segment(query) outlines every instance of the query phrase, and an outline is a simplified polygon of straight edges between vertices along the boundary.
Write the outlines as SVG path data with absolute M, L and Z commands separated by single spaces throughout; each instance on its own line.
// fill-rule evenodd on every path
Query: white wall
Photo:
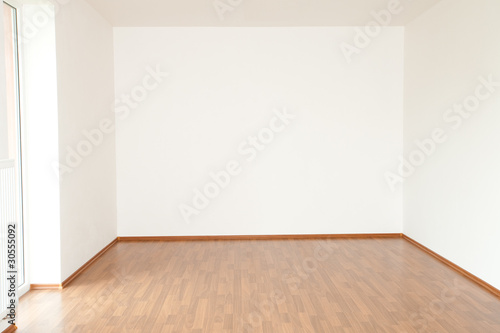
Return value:
M 496 86 L 490 97 L 481 102 L 476 111 L 464 113 L 466 118 L 448 109 L 474 95 L 477 85 L 481 86 L 478 76 L 487 77 L 491 74 L 496 82 L 500 82 L 500 22 L 498 18 L 500 3 L 496 0 L 445 0 L 406 27 L 405 52 L 405 153 L 407 157 L 415 148 L 414 140 L 428 138 L 433 128 L 440 128 L 446 133 L 447 141 L 438 145 L 435 153 L 408 178 L 404 186 L 404 233 L 494 286 L 500 289 L 500 266 L 497 261 L 500 250 L 500 178 L 498 174 L 500 167 L 500 112 L 500 87 Z M 479 88 L 480 95 L 487 95 L 488 91 L 484 88 Z M 473 99 L 466 100 L 472 103 Z
M 262 234 L 359 233 L 402 232 L 402 192 L 391 193 L 382 176 L 402 150 L 403 66 L 403 28 L 388 28 L 348 66 L 338 45 L 352 40 L 353 28 L 337 28 L 115 28 L 115 84 L 117 100 L 132 92 L 140 102 L 127 107 L 125 102 L 118 102 L 117 141 L 118 236 Z M 230 160 L 239 161 L 242 171 L 208 206 L 186 224 L 179 211 L 180 204 L 192 204 L 194 188 L 201 188 L 210 181 L 210 172 L 221 171 Z M 287 107 L 297 117 L 250 163 L 238 151 L 239 144 L 266 126 L 273 117 L 273 108 Z M 157 66 L 171 75 L 141 98 L 143 79 L 151 85 L 146 68 Z
M 61 6 L 56 19 L 58 88 L 59 98 L 59 141 L 62 179 L 61 186 L 61 254 L 62 280 L 65 279 L 113 240 L 116 236 L 116 185 L 115 148 L 113 131 L 114 115 L 112 108 L 114 90 L 113 63 L 113 36 L 111 26 L 91 7 L 85 1 L 73 0 Z M 103 121 L 108 121 L 106 134 L 101 130 Z M 72 149 L 80 153 L 80 158 L 68 154 Z M 93 139 L 88 139 L 85 135 L 85 131 L 92 133 Z
M 59 180 L 51 164 L 59 159 L 58 111 L 57 96 L 57 83 L 55 25 L 53 18 L 34 35 L 27 36 L 21 32 L 21 50 L 23 71 L 21 91 L 23 95 L 22 118 L 25 139 L 23 143 L 25 171 L 24 169 L 25 219 L 28 232 L 28 238 L 27 247 L 29 251 L 29 283 L 34 284 L 53 284 L 61 282 L 61 271 L 60 206 L 60 193 Z M 23 7 L 23 25 L 39 12 L 49 13 L 54 12 L 53 6 L 41 6 L 27 5 Z

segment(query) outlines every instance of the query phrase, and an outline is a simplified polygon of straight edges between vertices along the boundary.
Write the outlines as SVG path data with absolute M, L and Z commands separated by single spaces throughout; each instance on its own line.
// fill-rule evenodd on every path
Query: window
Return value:
M 20 96 L 18 42 L 18 10 L 7 2 L 3 2 L 3 10 L 5 61 L 5 84 L 6 100 L 0 105 L 0 224 L 2 237 L 6 237 L 7 231 L 7 225 L 14 223 L 17 236 L 16 248 L 17 252 L 17 279 L 19 287 L 25 283 L 24 256 L 24 225 L 23 221 L 22 168 L 21 127 Z M 1 282 L 2 296 L 0 300 L 0 313 L 3 313 L 6 294 L 6 280 L 4 275 L 7 273 L 6 248 L 2 239 L 1 257 Z

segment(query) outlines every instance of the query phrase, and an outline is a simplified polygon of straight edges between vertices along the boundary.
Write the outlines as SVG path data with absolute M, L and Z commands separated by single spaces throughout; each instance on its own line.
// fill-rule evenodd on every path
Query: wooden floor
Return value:
M 158 242 L 118 243 L 63 291 L 32 291 L 21 298 L 18 319 L 19 332 L 294 332 L 481 332 L 500 332 L 500 300 L 412 245 L 403 239 L 338 239 L 332 240 L 224 241 Z

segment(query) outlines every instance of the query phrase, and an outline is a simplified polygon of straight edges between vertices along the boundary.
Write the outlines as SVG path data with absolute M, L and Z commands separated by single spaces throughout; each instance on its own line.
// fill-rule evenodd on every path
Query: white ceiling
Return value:
M 86 0 L 114 26 L 204 26 L 364 26 L 372 20 L 371 12 L 388 8 L 388 3 L 398 0 Z M 399 0 L 403 9 L 399 14 L 393 16 L 390 25 L 402 26 L 408 23 L 441 0 Z M 232 4 L 233 10 L 225 13 L 222 21 L 214 8 L 216 2 Z

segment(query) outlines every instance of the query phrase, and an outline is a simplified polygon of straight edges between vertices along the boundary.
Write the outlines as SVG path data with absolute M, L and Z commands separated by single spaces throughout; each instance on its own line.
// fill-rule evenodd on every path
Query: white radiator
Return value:
M 8 224 L 17 222 L 17 205 L 16 201 L 17 197 L 16 185 L 16 179 L 15 160 L 0 160 L 0 235 L 1 239 L 0 258 L 0 320 L 6 316 L 8 300 L 7 291 L 8 287 L 7 274 L 7 228 Z

